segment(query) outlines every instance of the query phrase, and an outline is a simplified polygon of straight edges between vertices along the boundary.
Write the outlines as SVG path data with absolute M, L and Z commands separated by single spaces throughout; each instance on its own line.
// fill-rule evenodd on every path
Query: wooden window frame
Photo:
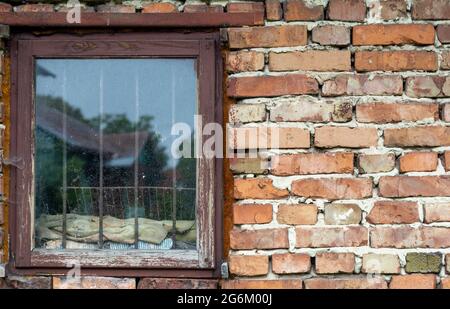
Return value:
M 221 158 L 197 158 L 197 183 L 198 197 L 196 214 L 197 222 L 197 250 L 134 250 L 126 251 L 104 250 L 49 250 L 32 248 L 34 234 L 31 229 L 33 225 L 34 189 L 34 63 L 36 58 L 140 58 L 144 57 L 193 58 L 197 59 L 198 81 L 198 110 L 204 124 L 214 122 L 222 124 L 222 65 L 220 53 L 220 36 L 218 31 L 191 32 L 171 31 L 167 32 L 86 33 L 82 35 L 73 33 L 54 33 L 50 35 L 39 36 L 26 32 L 13 34 L 10 47 L 11 53 L 11 100 L 10 157 L 23 163 L 21 168 L 12 167 L 10 172 L 11 236 L 12 269 L 20 273 L 63 273 L 73 266 L 74 261 L 78 261 L 83 272 L 89 274 L 114 275 L 149 275 L 161 277 L 189 276 L 194 277 L 217 277 L 222 259 L 222 209 L 223 205 L 222 184 L 222 173 L 223 163 Z

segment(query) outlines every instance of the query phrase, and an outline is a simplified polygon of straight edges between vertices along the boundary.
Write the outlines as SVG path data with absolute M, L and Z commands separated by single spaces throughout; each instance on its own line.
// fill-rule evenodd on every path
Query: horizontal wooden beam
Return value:
M 214 13 L 210 12 L 192 13 L 89 13 L 81 13 L 80 23 L 69 23 L 67 17 L 67 13 L 55 12 L 38 12 L 34 13 L 16 12 L 7 12 L 5 13 L 0 13 L 0 24 L 21 27 L 142 27 L 223 27 L 260 25 L 264 23 L 264 15 L 261 13 Z

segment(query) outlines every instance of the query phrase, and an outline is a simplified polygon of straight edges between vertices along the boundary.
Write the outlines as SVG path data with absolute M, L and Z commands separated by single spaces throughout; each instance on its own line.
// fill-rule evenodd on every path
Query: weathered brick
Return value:
M 271 174 L 282 176 L 293 175 L 318 174 L 341 173 L 353 173 L 353 153 L 300 153 L 302 154 L 284 155 L 280 155 L 272 157 L 271 162 Z
M 324 126 L 315 129 L 314 146 L 321 148 L 333 148 L 338 147 L 355 148 L 359 148 L 372 147 L 377 146 L 378 140 L 378 134 L 376 128 L 365 128 L 359 127 L 355 128 L 331 126 Z
M 235 52 L 227 52 L 226 67 L 227 71 L 232 72 L 257 71 L 263 70 L 265 61 L 264 57 L 264 53 L 260 52 L 250 51 L 239 51 Z
M 325 205 L 324 212 L 324 216 L 325 224 L 330 225 L 341 225 L 358 224 L 361 222 L 362 212 L 358 205 L 354 204 L 345 204 L 335 203 L 331 204 Z
M 386 289 L 387 285 L 386 281 L 382 278 L 370 278 L 366 276 L 364 277 L 357 277 L 353 276 L 346 278 L 313 278 L 304 280 L 306 290 L 307 289 Z
M 345 46 L 350 44 L 350 30 L 347 26 L 331 25 L 325 25 L 321 26 L 317 26 L 313 28 L 312 33 L 312 41 L 321 45 L 326 45 Z
M 330 20 L 355 21 L 364 21 L 366 14 L 366 6 L 364 0 L 330 0 L 328 6 L 327 15 Z
M 372 180 L 368 178 L 313 178 L 309 179 L 301 179 L 292 182 L 292 193 L 298 196 L 310 198 L 321 198 L 330 200 L 349 199 L 360 199 L 370 197 L 372 194 Z
M 332 102 L 308 98 L 294 98 L 281 101 L 270 109 L 270 120 L 277 122 L 326 122 L 330 121 L 341 122 L 346 122 L 352 120 L 352 103 L 346 100 L 340 101 L 334 101 Z
M 264 3 L 262 2 L 253 2 L 248 1 L 244 2 L 231 2 L 226 5 L 227 12 L 232 13 L 244 13 L 248 12 L 253 13 L 260 13 L 264 14 L 265 10 Z
M 395 154 L 391 153 L 385 154 L 360 154 L 358 157 L 358 165 L 360 173 L 377 173 L 388 172 L 392 171 L 395 167 Z
M 446 151 L 444 154 L 443 163 L 445 171 L 450 171 L 450 151 Z
M 8 3 L 2 3 L 4 2 L 0 3 L 0 12 L 4 13 L 7 12 L 11 12 L 12 10 L 12 5 Z
M 368 232 L 367 228 L 360 226 L 348 226 L 344 227 L 296 227 L 296 247 L 305 248 L 339 247 L 355 247 L 366 246 L 368 243 Z
M 230 233 L 230 247 L 233 249 L 243 250 L 248 249 L 280 249 L 289 248 L 288 234 L 288 230 L 284 228 L 277 229 L 267 229 L 247 230 L 233 229 Z
M 315 259 L 315 269 L 317 274 L 332 274 L 349 273 L 353 273 L 355 266 L 355 258 L 353 253 L 335 253 L 328 252 L 324 253 L 317 253 Z
M 450 289 L 450 277 L 444 277 L 446 278 L 441 278 L 441 288 L 444 289 Z
M 401 76 L 385 75 L 378 75 L 374 76 L 364 75 L 341 75 L 325 81 L 323 85 L 322 92 L 323 96 L 334 96 L 351 95 L 355 96 L 376 95 L 401 95 L 403 92 L 403 80 Z
M 444 70 L 450 70 L 450 51 L 442 51 L 441 54 L 441 63 L 440 68 Z
M 393 227 L 378 226 L 371 229 L 370 234 L 370 246 L 376 248 L 395 248 L 399 249 L 408 248 L 446 248 L 450 247 L 450 228 L 429 226 L 424 226 L 417 228 L 404 225 Z
M 419 24 L 390 24 L 388 25 L 380 24 L 372 25 L 360 25 L 352 28 L 353 34 L 353 45 L 399 45 L 404 44 L 427 45 L 433 45 L 435 38 L 435 30 L 433 25 Z
M 389 285 L 390 290 L 391 289 L 436 289 L 436 279 L 435 275 L 410 274 L 412 275 L 401 275 L 393 276 Z
M 411 97 L 414 97 L 421 98 L 419 97 L 430 98 L 448 96 L 450 96 L 450 79 L 443 76 L 418 76 L 416 77 L 408 77 L 406 80 L 406 94 Z
M 18 289 L 52 289 L 52 277 L 34 276 L 14 276 L 8 275 L 5 279 L 5 283 L 7 288 Z M 1 281 L 0 284 L 1 287 Z
M 273 213 L 272 204 L 236 204 L 233 207 L 233 220 L 234 224 L 261 224 L 268 223 L 272 221 Z
M 324 9 L 323 5 L 313 5 L 309 4 L 303 0 L 286 0 L 284 3 L 284 17 L 286 21 L 311 21 L 322 20 L 324 17 Z
M 230 273 L 235 275 L 242 276 L 251 276 L 266 275 L 269 270 L 269 260 L 268 256 L 246 255 L 229 255 L 229 261 Z
M 447 0 L 414 0 L 412 6 L 412 18 L 415 19 L 437 20 L 442 19 L 450 19 L 450 2 Z
M 239 128 L 232 128 L 229 132 L 229 146 L 234 149 L 273 149 L 310 148 L 310 133 L 307 129 L 292 127 L 241 127 Z
M 138 289 L 218 289 L 218 280 L 210 279 L 196 279 L 188 278 L 190 279 L 176 278 L 177 279 L 169 278 L 143 278 L 139 280 Z
M 408 224 L 418 222 L 420 221 L 417 202 L 401 201 L 379 201 L 376 202 L 366 218 L 369 223 L 376 224 Z
M 437 34 L 438 38 L 441 43 L 450 43 L 450 25 L 438 25 L 437 28 Z
M 306 45 L 307 43 L 307 27 L 302 25 L 285 25 L 283 26 L 253 27 L 249 28 L 228 28 L 228 34 L 229 46 L 236 49 L 256 47 L 284 47 Z
M 396 128 L 384 129 L 384 146 L 410 147 L 427 147 L 450 146 L 450 127 L 440 126 L 424 126 L 422 127 Z
M 368 123 L 389 123 L 407 121 L 414 121 L 435 120 L 439 120 L 439 105 L 432 103 L 429 104 L 425 103 L 420 103 L 409 102 L 405 103 L 376 103 L 356 104 L 356 117 L 359 122 Z
M 196 3 L 194 4 L 186 4 L 184 7 L 183 12 L 188 13 L 212 12 L 219 13 L 223 12 L 223 6 L 221 5 L 207 5 L 203 3 Z
M 412 253 L 407 253 L 406 258 L 406 264 L 405 269 L 407 273 L 439 273 L 441 269 L 442 254 L 425 253 L 421 253 L 411 252 Z
M 270 289 L 302 289 L 302 279 L 276 279 L 274 280 L 230 280 L 222 281 L 221 288 L 224 289 L 265 289 L 263 290 Z
M 450 122 L 450 104 L 445 104 L 443 107 L 442 116 L 442 120 L 446 122 Z
M 363 254 L 362 271 L 363 273 L 378 274 L 396 274 L 400 273 L 400 263 L 399 259 L 397 255 L 385 254 Z
M 308 204 L 298 205 L 283 204 L 279 206 L 277 214 L 277 222 L 281 224 L 302 225 L 313 225 L 317 223 L 318 210 L 317 206 Z
M 393 72 L 404 71 L 418 70 L 429 71 L 436 71 L 438 68 L 438 61 L 436 52 L 424 51 L 357 51 L 355 54 L 355 66 L 356 70 L 361 72 L 376 71 L 395 71 Z
M 427 172 L 436 171 L 438 164 L 438 154 L 434 152 L 410 152 L 404 154 L 400 159 L 399 164 L 400 162 L 400 173 L 415 172 Z
M 136 10 L 134 5 L 127 5 L 109 4 L 103 4 L 96 6 L 96 11 L 100 13 L 134 13 L 137 11 Z
M 142 13 L 169 13 L 178 12 L 178 10 L 176 6 L 172 3 L 168 2 L 161 2 L 159 3 L 151 3 L 147 4 L 142 7 Z
M 79 280 L 70 278 L 68 279 L 64 277 L 53 277 L 53 289 L 136 289 L 136 279 L 132 278 L 124 278 L 102 277 L 93 277 L 90 276 L 86 277 L 81 277 Z
M 450 254 L 446 254 L 445 258 L 446 272 L 449 273 L 450 273 Z
M 283 10 L 281 5 L 280 0 L 265 0 L 266 14 L 266 19 L 270 21 L 277 21 L 282 19 L 283 15 Z
M 308 51 L 301 51 L 285 52 L 281 53 L 273 52 L 269 53 L 269 67 L 271 71 L 289 71 L 293 70 L 314 71 L 351 71 L 351 53 L 347 50 L 310 50 Z
M 229 121 L 232 123 L 240 123 L 257 122 L 261 122 L 266 120 L 266 110 L 265 105 L 261 104 L 235 104 L 231 106 L 229 113 Z
M 273 186 L 273 180 L 266 178 L 250 178 L 246 179 L 240 178 L 236 178 L 234 181 L 234 197 L 237 199 L 277 199 L 287 197 L 289 193 L 287 189 L 280 189 Z
M 384 20 L 393 20 L 406 17 L 407 15 L 408 6 L 406 0 L 381 0 L 378 2 L 374 2 L 370 8 L 369 16 L 374 17 L 380 16 L 379 17 Z
M 381 196 L 386 197 L 421 197 L 450 196 L 450 176 L 386 176 L 380 178 L 379 185 L 379 192 Z
M 32 13 L 41 12 L 53 12 L 54 10 L 54 6 L 51 4 L 25 4 L 23 5 L 15 6 L 14 9 L 15 12 Z
M 307 254 L 298 254 L 285 253 L 281 254 L 272 254 L 272 269 L 274 273 L 279 274 L 291 274 L 306 273 L 310 271 L 311 267 L 311 257 Z
M 257 76 L 233 78 L 229 79 L 227 91 L 228 95 L 232 97 L 259 97 L 264 96 L 269 97 L 285 95 L 317 94 L 319 90 L 317 81 L 313 78 L 307 76 L 303 74 L 288 74 L 290 75 L 272 76 Z
M 229 161 L 230 165 L 230 169 L 233 173 L 238 174 L 261 174 L 266 173 L 269 167 L 268 164 L 269 164 L 267 160 L 260 158 L 230 158 Z
M 450 222 L 450 203 L 430 203 L 424 205 L 424 219 L 425 223 L 442 222 Z
M 67 13 L 75 7 L 69 3 L 67 4 L 61 5 L 54 8 L 58 11 L 56 12 L 62 12 Z M 81 13 L 95 13 L 95 7 L 83 5 L 79 7 Z

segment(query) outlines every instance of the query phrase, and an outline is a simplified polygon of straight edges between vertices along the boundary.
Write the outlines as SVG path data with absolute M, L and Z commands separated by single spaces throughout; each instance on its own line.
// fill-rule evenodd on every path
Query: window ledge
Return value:
M 5 13 L 0 13 L 0 24 L 12 26 L 29 27 L 145 27 L 218 27 L 263 25 L 264 21 L 264 14 L 260 13 L 218 13 L 214 12 L 188 13 L 152 13 L 148 14 L 140 13 L 81 13 L 81 23 L 68 23 L 66 13 L 56 12 L 38 12 L 34 13 L 24 12 L 7 12 Z

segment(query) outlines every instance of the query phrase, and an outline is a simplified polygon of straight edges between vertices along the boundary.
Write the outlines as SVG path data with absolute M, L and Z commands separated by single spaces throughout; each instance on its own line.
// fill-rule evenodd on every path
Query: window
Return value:
M 12 171 L 11 199 L 15 204 L 14 258 L 17 268 L 64 268 L 78 262 L 82 268 L 181 269 L 215 270 L 220 257 L 221 196 L 220 189 L 221 161 L 216 158 L 197 157 L 182 147 L 202 145 L 202 123 L 221 122 L 222 113 L 219 100 L 218 37 L 216 33 L 181 34 L 175 33 L 92 34 L 80 36 L 61 34 L 39 37 L 23 33 L 15 35 L 12 44 L 12 99 L 11 160 L 22 161 Z M 181 123 L 192 130 L 181 137 L 173 125 Z

